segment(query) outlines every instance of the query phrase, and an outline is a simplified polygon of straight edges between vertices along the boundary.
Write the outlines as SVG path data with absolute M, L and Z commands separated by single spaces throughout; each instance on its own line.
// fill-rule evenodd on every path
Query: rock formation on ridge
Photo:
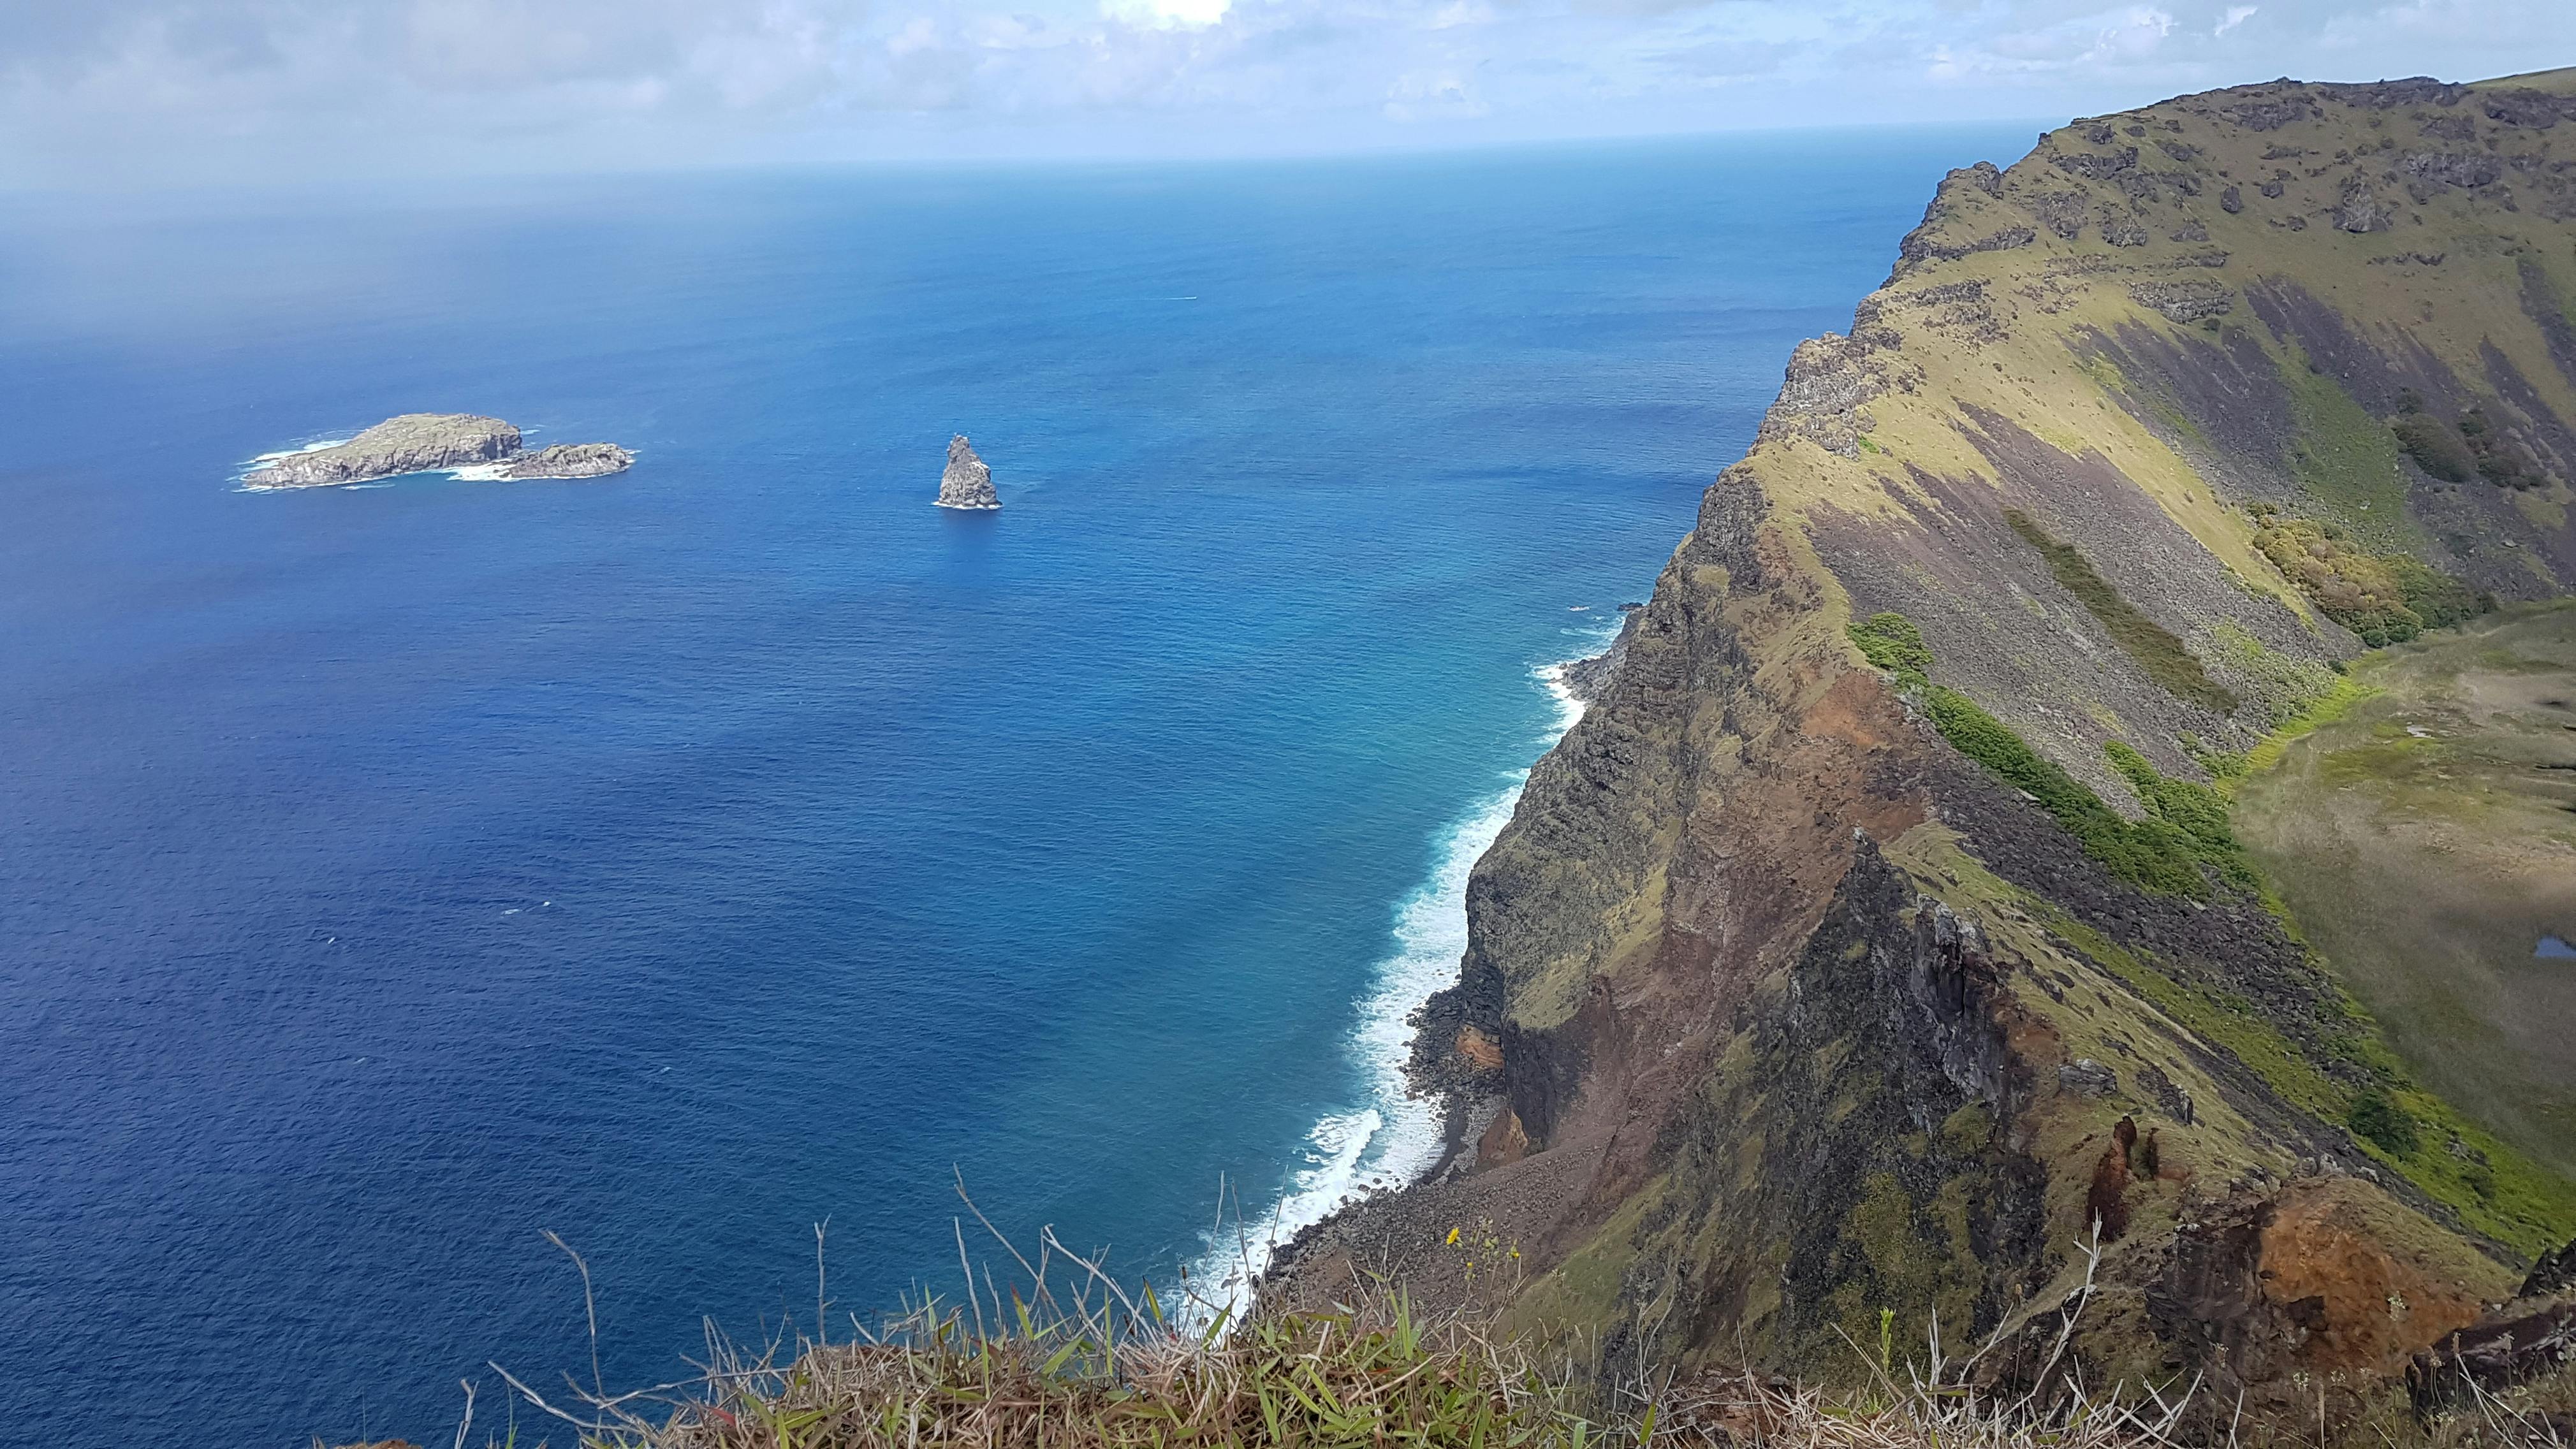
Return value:
M 1000 504 L 991 480 L 990 470 L 976 454 L 966 435 L 952 437 L 936 503 L 942 507 L 967 510 L 991 510 L 1000 508 Z
M 2093 1288 L 2070 1352 L 2092 1383 L 2201 1380 L 2220 1402 L 2293 1409 L 2313 1384 L 2393 1384 L 2415 1354 L 2488 1319 L 2537 1255 L 2576 1238 L 2576 1186 L 2502 1126 L 2442 1099 L 2302 932 L 2229 827 L 2227 790 L 2292 728 L 2349 697 L 2338 668 L 2372 647 L 2576 584 L 2576 123 L 2576 71 L 2470 85 L 2273 83 L 2189 97 L 2052 131 L 2018 164 L 1954 170 L 1849 332 L 1801 344 L 1749 456 L 1720 474 L 1582 720 L 1534 770 L 1511 824 L 1472 873 L 1462 977 L 1421 1013 L 1416 1075 L 1452 1091 L 1463 1171 L 1357 1205 L 1299 1239 L 1263 1291 L 1285 1302 L 1329 1295 L 1355 1270 L 1392 1272 L 1420 1294 L 1462 1290 L 1446 1230 L 1464 1223 L 1519 1250 L 1518 1320 L 1597 1332 L 1611 1373 L 1732 1362 L 1833 1379 L 1893 1313 L 1896 1345 L 2001 1343 L 1985 1372 L 2025 1374 L 2089 1275 Z
M 553 445 L 535 454 L 523 454 L 520 430 L 498 419 L 466 414 L 406 414 L 369 427 L 343 444 L 273 458 L 248 473 L 242 481 L 252 488 L 332 486 L 372 481 L 417 472 L 470 470 L 505 479 L 588 478 L 622 471 L 632 463 L 632 453 L 613 444 Z

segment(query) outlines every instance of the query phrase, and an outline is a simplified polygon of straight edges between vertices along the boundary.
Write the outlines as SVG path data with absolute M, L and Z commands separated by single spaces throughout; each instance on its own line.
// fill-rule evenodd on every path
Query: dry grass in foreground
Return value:
M 513 1389 L 583 1444 L 609 1449 L 1166 1449 L 1573 1449 L 1755 1444 L 1830 1449 L 1990 1449 L 2043 1444 L 2059 1449 L 2158 1449 L 2175 1444 L 2188 1398 L 2095 1396 L 2059 1374 L 2047 1400 L 1971 1393 L 1959 1385 L 1974 1363 L 1944 1366 L 1935 1340 L 1928 1374 L 1894 1368 L 1882 1342 L 1872 1389 L 1836 1396 L 1746 1378 L 1704 1377 L 1689 1385 L 1616 1381 L 1593 1355 L 1541 1349 L 1476 1312 L 1423 1313 L 1402 1288 L 1378 1283 L 1326 1312 L 1259 1312 L 1238 1323 L 1208 1303 L 1169 1312 L 1148 1286 L 1131 1292 L 1044 1232 L 1035 1263 L 995 1235 L 1022 1272 L 1006 1295 L 985 1272 L 979 1293 L 958 1302 L 924 1301 L 872 1334 L 770 1347 L 754 1358 L 715 1338 L 697 1377 L 636 1394 L 608 1395 L 596 1382 L 550 1399 L 504 1373 Z M 2090 1280 L 2064 1311 L 2053 1368 L 2089 1295 Z
M 525 1404 L 551 1418 L 561 1438 L 594 1449 L 1425 1449 L 2144 1449 L 2382 1446 L 2392 1449 L 2479 1449 L 2576 1443 L 2576 1374 L 2564 1373 L 2422 1423 L 2396 1388 L 2311 1423 L 2250 1423 L 2195 1391 L 2090 1389 L 2064 1354 L 2092 1293 L 2090 1273 L 2057 1315 L 2052 1347 L 2032 1380 L 2049 1386 L 2044 1396 L 1971 1390 L 1977 1358 L 1945 1363 L 1935 1335 L 1926 1370 L 1898 1363 L 1884 1332 L 1874 1354 L 1853 1346 L 1871 1382 L 1842 1392 L 1748 1375 L 1706 1374 L 1685 1383 L 1617 1381 L 1595 1355 L 1539 1348 L 1478 1312 L 1423 1314 L 1402 1288 L 1381 1284 L 1326 1312 L 1259 1312 L 1238 1323 L 1200 1303 L 1169 1314 L 1149 1287 L 1130 1292 L 1044 1232 L 1036 1263 L 1002 1243 L 1025 1275 L 1005 1293 L 986 1272 L 973 1298 L 922 1301 L 878 1330 L 841 1341 L 774 1342 L 753 1356 L 711 1333 L 707 1362 L 688 1380 L 618 1395 L 572 1380 L 550 1397 L 494 1366 Z M 473 1441 L 471 1388 L 454 1449 Z M 537 1438 L 521 1425 L 502 1449 Z

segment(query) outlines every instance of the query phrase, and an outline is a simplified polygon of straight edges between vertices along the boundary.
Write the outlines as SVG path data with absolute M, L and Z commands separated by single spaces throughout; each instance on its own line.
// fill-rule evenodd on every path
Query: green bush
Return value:
M 2258 513 L 2255 546 L 2328 615 L 2373 647 L 2410 640 L 2427 627 L 2455 623 L 2491 608 L 2492 601 L 2472 591 L 2465 583 L 2402 553 L 2375 554 L 2364 548 L 2338 528 L 2274 512 Z
M 2466 582 L 2438 571 L 2411 556 L 2389 555 L 2383 561 L 2398 585 L 2409 610 L 2421 619 L 2425 627 L 2446 627 L 2495 609 L 2494 598 L 2475 592 Z
M 2393 421 L 2390 427 L 2401 448 L 2428 475 L 2443 482 L 2464 483 L 2478 475 L 2478 464 L 2466 440 L 2449 425 L 2430 415 L 2412 412 Z
M 2499 486 L 2517 489 L 2546 487 L 2548 482 L 2537 462 L 2519 443 L 2495 429 L 2482 410 L 2473 408 L 2460 420 L 2460 430 L 2478 473 Z
M 1935 658 L 1916 625 L 1901 613 L 1881 612 L 1848 627 L 1847 634 L 1872 666 L 1889 671 L 1916 685 L 1923 683 Z
M 2249 893 L 2261 893 L 2261 877 L 2231 830 L 2225 799 L 2209 786 L 2162 776 L 2144 756 L 2127 744 L 2115 741 L 2104 746 L 2113 765 L 2130 784 L 2153 821 L 2171 826 L 2183 836 L 2185 851 L 2213 868 L 2230 884 Z
M 2086 853 L 2122 879 L 2160 893 L 2206 897 L 2209 883 L 2198 866 L 2199 852 L 2189 832 L 2162 817 L 2131 823 L 2109 807 L 2093 790 L 2032 749 L 2011 730 L 1964 695 L 1936 685 L 1927 694 L 1927 708 L 1936 727 L 1952 745 L 2009 784 L 2029 795 L 2081 844 Z
M 2355 1100 L 2348 1112 L 2347 1123 L 2356 1135 L 2396 1157 L 2410 1157 L 2419 1149 L 2417 1122 L 2384 1091 L 2374 1089 Z

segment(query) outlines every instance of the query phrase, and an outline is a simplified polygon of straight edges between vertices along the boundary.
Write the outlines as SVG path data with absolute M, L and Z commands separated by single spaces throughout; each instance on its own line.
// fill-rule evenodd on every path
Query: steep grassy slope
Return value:
M 1323 1294 L 1349 1268 L 1387 1266 L 1434 1291 L 1457 1276 L 1443 1235 L 1460 1222 L 1517 1249 L 1524 1320 L 1599 1328 L 1612 1358 L 1680 1365 L 1728 1357 L 1830 1375 L 1894 1313 L 1897 1342 L 2000 1338 L 1992 1372 L 2017 1375 L 2102 1246 L 2079 1353 L 2100 1371 L 2187 1378 L 2288 1401 L 2301 1381 L 2380 1374 L 2510 1294 L 2523 1264 L 2576 1233 L 2576 1188 L 2428 1090 L 2256 873 L 2217 789 L 2270 734 L 2350 702 L 2343 661 L 2504 601 L 2562 594 L 2575 579 L 2576 72 L 2485 84 L 2265 85 L 2183 99 L 2050 132 L 2023 161 L 1954 171 L 1849 334 L 1802 344 L 1752 453 L 1717 479 L 1581 725 L 1534 772 L 1513 824 L 1475 872 L 1462 982 L 1424 1015 L 1420 1067 L 1477 1105 L 1473 1153 L 1446 1179 L 1360 1208 L 1301 1241 L 1277 1295 Z

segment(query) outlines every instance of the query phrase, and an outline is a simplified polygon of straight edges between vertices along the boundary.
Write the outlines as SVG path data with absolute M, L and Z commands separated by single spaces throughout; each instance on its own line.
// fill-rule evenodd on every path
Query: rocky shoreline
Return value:
M 1353 1274 L 1370 1272 L 1370 1265 L 1420 1259 L 1423 1245 L 1446 1237 L 1462 1207 L 1439 1188 L 1467 1176 L 1481 1156 L 1509 1161 L 1527 1150 L 1511 1141 L 1502 1045 L 1477 1023 L 1501 1019 L 1503 1003 L 1494 991 L 1492 1000 L 1472 1000 L 1470 980 L 1464 978 L 1427 998 L 1407 1019 L 1412 1031 L 1405 1073 L 1412 1096 L 1437 1100 L 1443 1125 L 1440 1154 L 1418 1177 L 1399 1188 L 1368 1191 L 1275 1246 L 1254 1287 L 1264 1300 L 1309 1308 L 1329 1300 Z M 1602 651 L 1554 666 L 1554 679 L 1575 701 L 1588 706 L 1605 690 L 1624 656 L 1644 604 L 1631 602 L 1621 604 L 1622 629 Z M 1491 1204 L 1479 1202 L 1480 1220 L 1492 1220 Z
M 476 414 L 404 414 L 370 427 L 345 443 L 267 458 L 243 476 L 243 486 L 254 489 L 344 486 L 423 472 L 451 472 L 473 477 L 511 481 L 587 479 L 620 473 L 633 464 L 632 452 L 611 443 L 557 444 L 526 454 L 520 430 L 505 421 Z

